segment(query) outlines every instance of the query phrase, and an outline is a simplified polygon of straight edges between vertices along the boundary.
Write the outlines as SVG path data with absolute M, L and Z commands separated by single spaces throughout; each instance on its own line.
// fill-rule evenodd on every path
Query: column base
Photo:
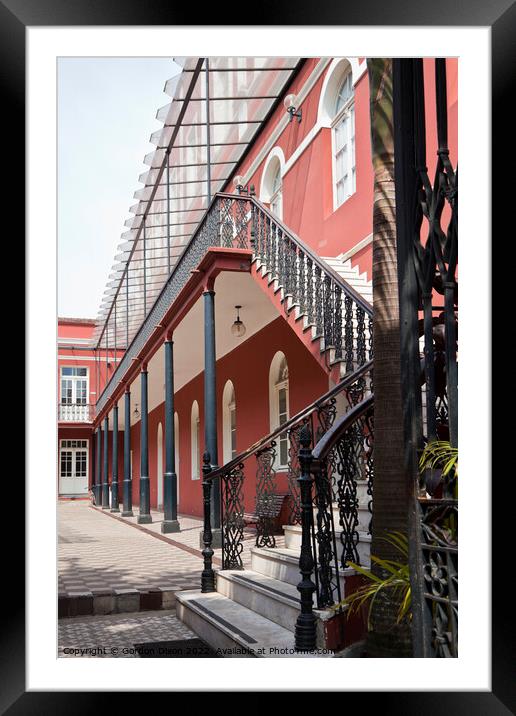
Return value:
M 222 548 L 222 532 L 221 528 L 212 528 L 212 541 L 211 546 L 213 549 Z M 201 530 L 199 541 L 199 543 L 201 550 L 204 549 L 203 534 Z
M 161 524 L 161 533 L 167 533 L 180 532 L 180 524 L 178 520 L 164 520 Z
M 133 517 L 133 511 L 131 510 L 127 511 L 122 511 L 121 514 L 122 517 Z
M 100 507 L 104 510 L 106 510 L 110 509 L 109 505 L 102 505 L 102 507 Z
M 137 519 L 137 523 L 140 524 L 147 524 L 152 523 L 152 516 L 147 514 L 140 514 Z
M 120 509 L 118 508 L 111 508 L 110 511 L 112 513 L 119 513 L 120 511 Z

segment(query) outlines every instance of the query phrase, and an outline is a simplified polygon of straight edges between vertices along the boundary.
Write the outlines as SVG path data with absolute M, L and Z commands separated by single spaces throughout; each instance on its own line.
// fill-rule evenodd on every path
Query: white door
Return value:
M 62 495 L 84 495 L 88 493 L 88 440 L 60 440 L 60 470 L 59 493 Z
M 157 505 L 158 509 L 162 509 L 163 505 L 163 435 L 162 426 L 159 422 L 157 433 Z

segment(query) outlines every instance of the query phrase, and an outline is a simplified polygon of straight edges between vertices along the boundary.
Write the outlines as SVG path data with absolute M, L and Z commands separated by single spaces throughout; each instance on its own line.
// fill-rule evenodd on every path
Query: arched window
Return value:
M 271 363 L 269 375 L 269 387 L 270 409 L 271 431 L 279 427 L 289 420 L 289 392 L 288 367 L 285 355 L 281 351 L 275 354 Z M 283 434 L 276 440 L 277 446 L 277 453 L 275 469 L 287 468 L 288 462 L 288 436 Z
M 179 438 L 179 421 L 178 414 L 176 411 L 174 414 L 174 425 L 175 447 L 175 455 L 174 453 L 175 460 L 174 467 L 174 471 L 177 477 L 177 504 L 179 507 L 180 493 L 180 475 L 179 468 L 180 460 L 179 445 L 180 447 Z
M 280 219 L 282 218 L 282 181 L 283 167 L 285 163 L 283 152 L 279 147 L 275 147 L 269 155 L 266 161 L 262 176 L 260 191 L 260 200 L 269 204 L 272 212 Z
M 200 479 L 200 430 L 199 407 L 197 401 L 194 399 L 191 410 L 191 479 L 196 480 Z
M 228 462 L 237 455 L 236 440 L 236 407 L 234 386 L 230 379 L 225 384 L 223 395 L 223 455 L 224 463 Z
M 334 203 L 335 209 L 345 202 L 356 190 L 355 140 L 354 94 L 351 69 L 348 69 L 340 83 L 336 92 L 332 125 L 333 165 L 334 189 Z
M 270 202 L 270 209 L 278 218 L 282 218 L 282 187 L 281 168 L 278 162 L 278 167 L 273 179 L 272 186 L 272 192 Z
M 157 435 L 157 505 L 158 509 L 162 508 L 163 504 L 163 480 L 164 476 L 163 471 L 163 431 L 161 422 L 158 424 Z

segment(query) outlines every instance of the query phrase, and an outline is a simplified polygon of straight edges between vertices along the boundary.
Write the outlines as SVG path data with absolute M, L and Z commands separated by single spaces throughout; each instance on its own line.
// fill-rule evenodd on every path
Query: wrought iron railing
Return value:
M 255 197 L 220 193 L 216 195 L 185 249 L 181 257 L 97 402 L 97 414 L 103 409 L 111 394 L 147 341 L 210 247 L 216 246 L 251 249 L 263 275 L 267 274 L 270 282 L 276 279 L 283 292 L 285 311 L 296 309 L 306 316 L 307 323 L 314 327 L 314 334 L 323 340 L 329 362 L 343 362 L 347 374 L 372 358 L 372 306 L 335 271 L 322 260 Z
M 414 655 L 418 657 L 456 657 L 458 653 L 457 629 L 458 613 L 458 545 L 457 530 L 458 506 L 455 480 L 442 480 L 437 486 L 430 471 L 418 472 L 418 458 L 424 445 L 435 440 L 448 440 L 455 449 L 458 445 L 457 347 L 458 301 L 457 261 L 458 257 L 458 174 L 451 162 L 448 144 L 448 115 L 446 59 L 435 59 L 435 109 L 437 144 L 437 159 L 433 183 L 427 168 L 427 119 L 423 66 L 422 59 L 393 60 L 395 127 L 397 230 L 401 338 L 403 355 L 402 378 L 407 447 L 406 464 L 413 478 L 414 499 L 409 521 Z
M 76 403 L 70 404 L 58 403 L 58 420 L 62 422 L 92 422 L 95 414 L 95 406 L 91 404 L 82 404 Z
M 276 468 L 277 446 L 281 437 L 287 437 L 291 445 L 291 453 L 297 455 L 301 433 L 307 429 L 311 439 L 318 441 L 331 427 L 337 415 L 337 402 L 341 400 L 341 411 L 349 411 L 370 392 L 371 380 L 371 362 L 368 362 L 344 379 L 319 399 L 308 406 L 277 429 L 217 470 L 205 473 L 205 479 L 211 482 L 220 477 L 222 514 L 222 569 L 244 569 L 242 560 L 245 510 L 244 497 L 245 481 L 256 486 L 254 512 L 258 518 L 255 543 L 257 547 L 275 547 L 274 522 L 272 517 L 274 497 L 278 488 L 277 473 L 284 470 Z M 295 491 L 290 488 L 289 497 L 291 505 L 290 523 L 300 522 L 301 498 L 297 484 Z M 338 479 L 333 477 L 332 495 L 326 494 L 326 507 L 331 511 L 339 499 L 344 505 L 344 492 Z M 295 460 L 287 468 L 289 488 L 297 483 L 300 472 L 299 461 Z M 322 491 L 314 500 L 314 509 L 319 513 L 322 509 Z M 317 533 L 317 538 L 323 543 L 323 526 Z M 369 494 L 372 495 L 372 471 L 369 483 Z M 357 561 L 359 556 L 353 553 Z
M 316 643 L 316 625 L 313 613 L 314 599 L 318 608 L 341 605 L 344 595 L 342 579 L 350 561 L 360 565 L 358 550 L 359 501 L 358 488 L 360 482 L 366 482 L 368 495 L 373 496 L 373 460 L 374 438 L 373 420 L 374 396 L 361 394 L 359 401 L 324 433 L 312 450 L 312 435 L 306 424 L 300 431 L 299 447 L 301 506 L 301 524 L 302 534 L 299 564 L 302 578 L 297 587 L 300 593 L 301 611 L 296 624 L 295 643 L 297 650 L 312 650 Z M 372 498 L 368 504 L 372 515 Z M 335 503 L 338 523 L 335 524 Z

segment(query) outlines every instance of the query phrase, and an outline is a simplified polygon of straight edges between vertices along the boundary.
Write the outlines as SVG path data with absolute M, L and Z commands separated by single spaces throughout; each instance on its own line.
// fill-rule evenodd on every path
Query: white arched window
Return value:
M 163 480 L 164 476 L 163 471 L 163 431 L 161 421 L 158 425 L 157 434 L 157 506 L 159 510 L 163 505 Z
M 230 379 L 225 384 L 223 395 L 223 455 L 224 463 L 226 463 L 236 456 L 237 452 L 236 443 L 236 407 L 234 386 Z
M 356 186 L 355 147 L 355 130 L 354 93 L 351 69 L 349 69 L 344 75 L 338 87 L 334 101 L 334 113 L 332 125 L 333 168 L 334 188 L 334 204 L 335 208 L 341 205 L 355 192 Z
M 174 430 L 175 450 L 174 455 L 175 459 L 174 466 L 174 471 L 177 477 L 177 504 L 179 507 L 180 491 L 179 466 L 180 461 L 179 446 L 179 421 L 178 414 L 176 411 L 174 414 Z
M 262 176 L 260 191 L 260 200 L 265 203 L 268 203 L 272 212 L 280 219 L 282 218 L 282 177 L 284 164 L 285 164 L 283 152 L 278 146 L 272 150 L 267 159 Z
M 191 479 L 196 480 L 200 479 L 200 428 L 199 407 L 197 401 L 194 399 L 191 410 Z
M 273 179 L 272 186 L 272 192 L 270 202 L 270 209 L 278 218 L 282 218 L 282 187 L 281 168 L 278 163 L 278 167 Z
M 289 417 L 289 390 L 288 367 L 285 355 L 281 352 L 277 352 L 272 360 L 269 373 L 269 392 L 271 432 L 288 421 Z M 277 455 L 275 465 L 275 469 L 280 469 L 288 467 L 288 436 L 283 434 L 276 440 L 277 446 Z

